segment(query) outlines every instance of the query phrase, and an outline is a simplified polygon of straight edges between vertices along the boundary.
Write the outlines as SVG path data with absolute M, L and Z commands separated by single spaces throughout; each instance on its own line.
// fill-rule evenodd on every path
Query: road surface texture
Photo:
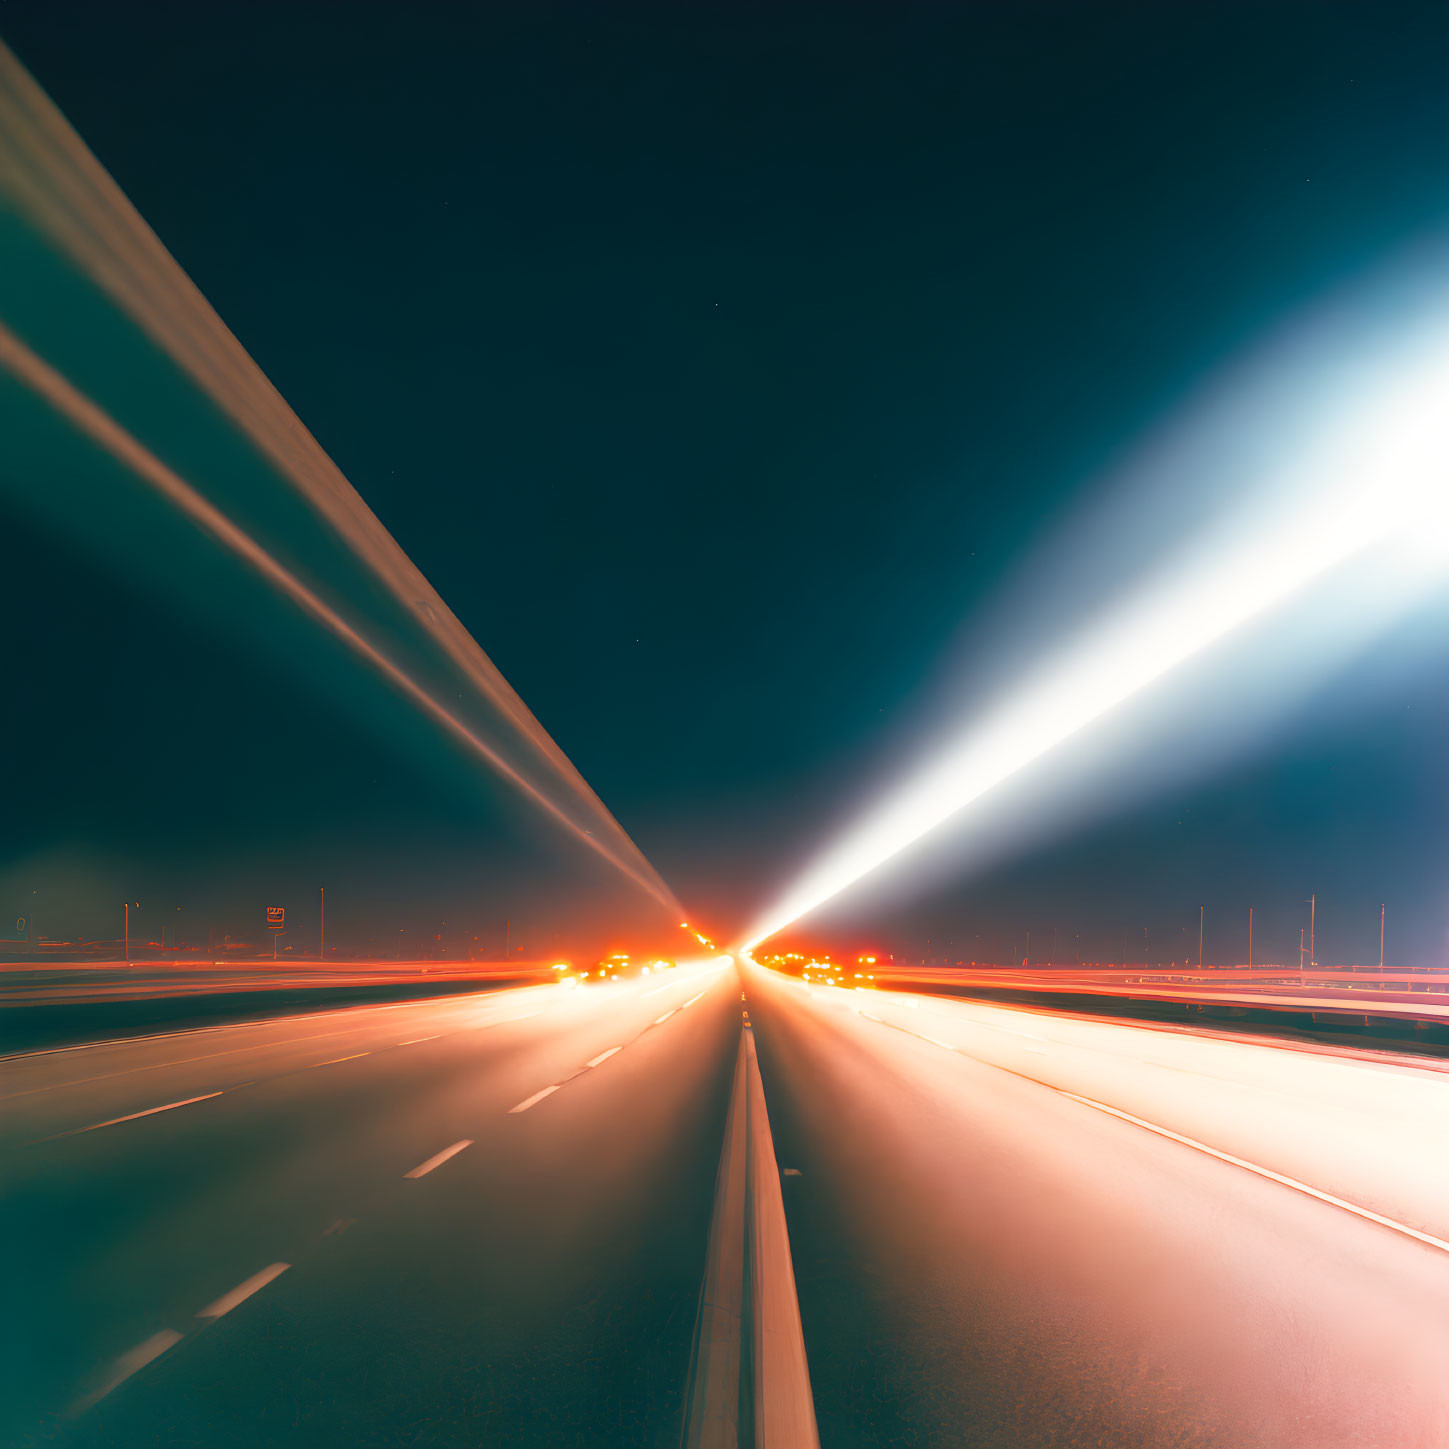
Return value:
M 1449 1075 L 1419 1059 L 1302 1047 L 892 993 L 815 988 L 753 968 L 745 978 L 779 1158 L 822 1444 L 829 1446 L 1180 1446 L 1429 1449 L 1449 1441 L 1449 1189 Z
M 28 1446 L 670 1446 L 678 1445 L 731 1083 L 748 1014 L 773 1129 L 821 1444 L 846 1446 L 1048 1446 L 1443 1449 L 1449 1428 L 1449 1070 L 1430 1058 L 888 992 L 814 988 L 768 972 L 701 965 L 610 988 L 543 986 L 321 1011 L 18 1055 L 0 1061 L 0 1229 L 7 1291 L 0 1442 Z
M 333 1011 L 16 1057 L 0 1063 L 6 1308 L 0 1442 L 120 1446 L 677 1444 L 727 1096 L 740 1030 L 740 992 L 731 969 L 683 967 L 653 980 L 596 990 L 548 985 L 490 994 Z

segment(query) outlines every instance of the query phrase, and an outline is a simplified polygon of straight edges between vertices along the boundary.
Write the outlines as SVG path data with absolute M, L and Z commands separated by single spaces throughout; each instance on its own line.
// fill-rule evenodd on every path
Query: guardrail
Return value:
M 1046 997 L 1099 997 L 1199 1007 L 1212 1006 L 1329 1017 L 1369 1017 L 1440 1026 L 1449 1024 L 1449 973 L 1441 970 L 1369 970 L 1325 969 L 1298 971 L 1270 968 L 1177 971 L 1140 967 L 1113 970 L 1062 968 L 1041 970 L 986 968 L 900 968 L 876 965 L 875 985 L 1025 993 Z

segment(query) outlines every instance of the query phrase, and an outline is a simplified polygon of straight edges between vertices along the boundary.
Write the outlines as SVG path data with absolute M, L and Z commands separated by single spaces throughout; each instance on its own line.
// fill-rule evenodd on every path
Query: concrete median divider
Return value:
M 747 1024 L 742 1032 L 728 1111 L 695 1338 L 683 1437 L 684 1449 L 818 1449 L 819 1442 L 778 1170 L 751 1028 Z

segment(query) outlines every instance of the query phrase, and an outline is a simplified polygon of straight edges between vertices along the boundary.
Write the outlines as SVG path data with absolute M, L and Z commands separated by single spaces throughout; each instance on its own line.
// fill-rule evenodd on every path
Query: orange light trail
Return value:
M 342 541 L 508 725 L 568 797 L 577 802 L 587 823 L 580 823 L 497 746 L 453 714 L 331 606 L 12 333 L 3 333 L 3 364 L 72 423 L 186 513 L 378 671 L 445 730 L 669 910 L 681 915 L 679 904 L 660 876 L 453 613 L 347 480 L 18 59 L 0 42 L 0 190 L 26 219 L 46 235 L 196 382 Z

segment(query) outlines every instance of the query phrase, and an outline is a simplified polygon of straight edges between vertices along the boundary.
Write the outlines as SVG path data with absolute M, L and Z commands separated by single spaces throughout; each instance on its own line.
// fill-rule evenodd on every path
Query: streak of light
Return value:
M 1295 1187 L 1299 1183 L 1326 1202 L 1355 1209 L 1436 1247 L 1449 1240 L 1449 1169 L 1439 1148 L 1449 1127 L 1449 1081 L 1436 1062 L 1394 1055 L 1350 1055 L 1314 1044 L 1239 1037 L 1042 1012 L 1028 1008 L 891 993 L 873 997 L 870 1019 L 964 1059 L 1033 1083 Z M 853 994 L 821 987 L 809 994 L 821 1004 L 850 1009 Z
M 1093 725 L 1111 717 L 1119 729 L 1124 723 L 1122 705 L 1351 562 L 1369 558 L 1400 608 L 1441 579 L 1449 560 L 1442 545 L 1449 530 L 1442 463 L 1449 450 L 1449 359 L 1443 317 L 1430 307 L 1436 326 L 1423 326 L 1361 389 L 1354 406 L 1315 423 L 1316 432 L 1300 440 L 1295 457 L 1268 480 L 1251 503 L 1219 521 L 1208 547 L 1189 541 L 1170 567 L 1161 567 L 1107 615 L 1042 664 L 835 842 L 754 925 L 745 946 L 751 948 L 821 906 Z
M 1267 1179 L 1415 1240 L 1449 1254 L 1449 1241 L 1422 1231 L 1283 1174 L 1236 1156 L 1104 1103 L 1057 1088 L 1060 1094 L 1072 1100 Z
M 395 686 L 677 917 L 681 909 L 669 888 L 499 671 L 342 474 L 17 58 L 0 42 L 0 191 L 94 281 L 179 365 L 349 547 L 380 584 L 435 642 L 482 698 L 505 720 L 588 817 L 592 830 L 576 821 L 494 747 L 467 727 L 340 619 L 233 524 L 228 537 L 209 524 L 210 530 L 380 670 Z M 153 472 L 137 469 L 147 481 L 178 502 Z M 34 369 L 14 374 L 35 387 Z M 121 459 L 136 467 L 135 455 Z
M 18 338 L 0 322 L 0 363 L 82 432 L 184 512 L 219 543 L 230 550 L 392 683 L 398 690 L 578 838 L 664 905 L 675 905 L 672 894 L 641 857 L 642 868 L 584 828 L 512 764 L 496 748 L 445 707 L 311 589 Z

